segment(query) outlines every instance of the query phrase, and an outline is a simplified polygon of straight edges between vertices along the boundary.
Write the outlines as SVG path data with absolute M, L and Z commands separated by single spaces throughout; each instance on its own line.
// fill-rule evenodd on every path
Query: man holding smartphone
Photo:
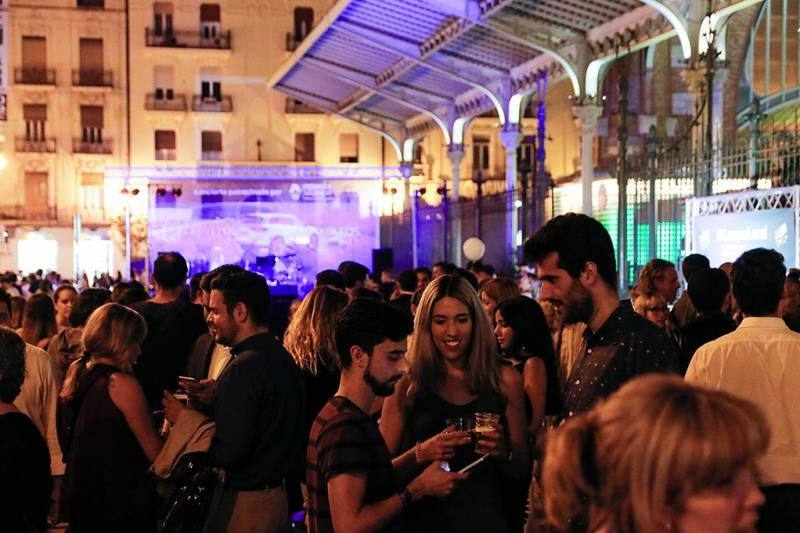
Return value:
M 446 463 L 434 462 L 404 487 L 399 480 L 415 473 L 417 465 L 414 449 L 393 460 L 376 423 L 367 413 L 376 398 L 391 395 L 396 384 L 408 371 L 406 338 L 414 330 L 410 318 L 386 303 L 357 298 L 342 312 L 337 321 L 335 336 L 341 371 L 340 386 L 336 394 L 319 413 L 312 427 L 307 453 L 307 480 L 309 493 L 308 524 L 310 533 L 331 533 L 335 531 L 399 531 L 396 519 L 408 505 L 424 496 L 444 496 L 450 493 L 458 482 L 468 477 L 468 473 L 453 473 L 445 471 Z M 468 436 L 454 436 L 466 442 L 452 442 L 451 446 L 470 442 Z

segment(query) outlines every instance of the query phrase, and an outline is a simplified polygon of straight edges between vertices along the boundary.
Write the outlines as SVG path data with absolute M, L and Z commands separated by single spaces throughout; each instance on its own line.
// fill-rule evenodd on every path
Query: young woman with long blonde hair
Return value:
M 344 292 L 325 286 L 314 289 L 306 295 L 299 307 L 295 312 L 284 336 L 284 346 L 302 372 L 305 384 L 306 399 L 307 429 L 304 434 L 308 435 L 315 417 L 326 403 L 336 392 L 339 386 L 340 371 L 337 364 L 334 334 L 337 314 L 348 304 L 348 297 Z
M 487 458 L 472 469 L 470 477 L 444 500 L 422 500 L 413 505 L 408 514 L 411 521 L 408 529 L 467 532 L 490 531 L 500 533 L 510 530 L 500 491 L 500 471 L 515 477 L 525 476 L 529 467 L 522 380 L 518 372 L 500 364 L 489 318 L 472 286 L 462 277 L 443 275 L 426 286 L 415 319 L 415 330 L 409 345 L 410 374 L 399 383 L 393 396 L 386 400 L 381 421 L 381 431 L 391 452 L 396 456 L 414 447 L 419 468 L 434 460 L 447 460 L 451 470 L 460 469 L 482 456 Z M 475 446 L 463 442 L 463 431 L 476 422 L 476 429 L 491 430 L 478 432 Z M 449 428 L 453 431 L 440 433 Z
M 144 319 L 135 311 L 112 302 L 100 307 L 89 317 L 83 332 L 84 354 L 70 366 L 61 391 L 62 411 L 59 435 L 67 466 L 61 497 L 61 517 L 69 522 L 71 531 L 133 531 L 145 533 L 155 531 L 155 492 L 148 470 L 162 445 L 140 384 L 130 371 L 141 352 L 139 345 L 146 335 L 147 328 Z

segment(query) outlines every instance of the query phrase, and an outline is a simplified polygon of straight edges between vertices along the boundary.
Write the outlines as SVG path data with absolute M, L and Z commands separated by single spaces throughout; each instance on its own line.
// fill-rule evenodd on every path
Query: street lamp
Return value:
M 126 183 L 123 187 L 120 192 L 123 196 L 125 210 L 124 214 L 125 232 L 125 263 L 126 277 L 129 282 L 132 278 L 131 273 L 131 221 L 130 204 L 133 197 L 137 196 L 140 192 L 138 188 L 133 188 L 129 189 Z

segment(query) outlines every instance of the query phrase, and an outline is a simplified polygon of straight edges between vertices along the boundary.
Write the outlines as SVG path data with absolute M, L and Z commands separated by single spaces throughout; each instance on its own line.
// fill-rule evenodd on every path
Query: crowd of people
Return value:
M 188 266 L 179 253 L 161 253 L 152 270 L 153 294 L 139 283 L 114 280 L 106 287 L 74 286 L 50 275 L 0 276 L 0 531 L 41 532 L 57 524 L 71 532 L 316 532 L 408 531 L 457 532 L 694 532 L 800 531 L 800 395 L 800 271 L 787 271 L 781 254 L 756 248 L 715 269 L 699 253 L 686 256 L 679 266 L 658 258 L 647 263 L 628 300 L 621 299 L 612 240 L 598 220 L 569 213 L 552 219 L 524 243 L 525 258 L 539 281 L 536 295 L 521 290 L 519 281 L 498 276 L 491 267 L 474 261 L 464 268 L 445 262 L 400 272 L 376 272 L 350 260 L 318 274 L 315 288 L 291 306 L 287 331 L 270 330 L 270 286 L 262 276 L 228 264 L 188 279 Z

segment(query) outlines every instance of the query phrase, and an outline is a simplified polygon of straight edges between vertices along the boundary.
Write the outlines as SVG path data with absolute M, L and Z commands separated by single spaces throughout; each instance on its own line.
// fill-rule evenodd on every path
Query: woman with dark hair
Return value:
M 494 332 L 502 354 L 523 377 L 524 387 L 527 401 L 528 423 L 528 432 L 533 439 L 541 427 L 545 416 L 559 414 L 561 410 L 561 400 L 559 392 L 555 354 L 549 327 L 541 307 L 536 301 L 526 297 L 519 297 L 500 303 L 495 313 L 496 326 Z
M 30 418 L 18 410 L 12 403 L 19 394 L 25 377 L 25 343 L 15 332 L 0 327 L 0 531 L 6 532 L 43 533 L 47 530 L 47 517 L 51 493 L 50 456 L 46 442 Z
M 61 391 L 62 411 L 59 435 L 67 466 L 61 494 L 61 517 L 70 523 L 70 533 L 104 531 L 147 533 L 156 530 L 154 488 L 148 470 L 162 445 L 140 384 L 131 373 L 132 366 L 141 353 L 140 344 L 146 335 L 147 325 L 140 314 L 119 304 L 108 303 L 96 310 L 87 321 L 83 333 L 84 354 L 70 366 Z
M 55 292 L 53 297 L 56 313 L 56 320 L 59 333 L 70 326 L 70 315 L 72 311 L 77 292 L 73 286 L 64 284 L 58 287 Z
M 70 364 L 80 356 L 83 352 L 82 336 L 84 327 L 90 315 L 98 308 L 109 301 L 111 294 L 107 289 L 93 288 L 88 288 L 79 293 L 75 298 L 69 318 L 70 327 L 65 328 L 52 338 L 47 349 L 53 363 L 55 370 L 57 382 L 59 387 Z
M 542 429 L 545 416 L 558 414 L 562 409 L 554 350 L 549 326 L 541 307 L 536 301 L 527 297 L 517 297 L 500 303 L 495 312 L 495 336 L 502 355 L 510 366 L 519 372 L 522 377 L 526 401 L 526 417 L 530 449 L 536 457 L 536 437 Z M 508 514 L 516 520 L 516 530 L 521 530 L 525 521 L 525 507 L 529 508 L 529 519 L 534 520 L 535 508 L 540 508 L 540 489 L 532 474 L 521 480 L 511 479 L 504 482 L 504 500 Z
M 415 327 L 408 350 L 411 372 L 397 384 L 395 393 L 385 401 L 380 429 L 391 453 L 395 456 L 414 448 L 419 469 L 434 460 L 447 460 L 452 471 L 466 466 L 483 456 L 484 460 L 470 470 L 470 476 L 443 500 L 424 499 L 412 505 L 407 514 L 411 522 L 407 530 L 505 533 L 513 529 L 512 523 L 504 510 L 500 473 L 519 479 L 528 473 L 528 450 L 525 426 L 522 380 L 516 371 L 500 364 L 489 318 L 482 306 L 476 291 L 467 280 L 459 276 L 442 275 L 426 286 L 415 317 Z M 472 423 L 478 436 L 474 447 L 457 440 Z
M 53 301 L 49 295 L 42 293 L 32 295 L 26 304 L 21 328 L 17 332 L 23 339 L 27 343 L 42 348 L 46 350 L 51 338 L 57 333 L 57 327 L 55 309 Z

